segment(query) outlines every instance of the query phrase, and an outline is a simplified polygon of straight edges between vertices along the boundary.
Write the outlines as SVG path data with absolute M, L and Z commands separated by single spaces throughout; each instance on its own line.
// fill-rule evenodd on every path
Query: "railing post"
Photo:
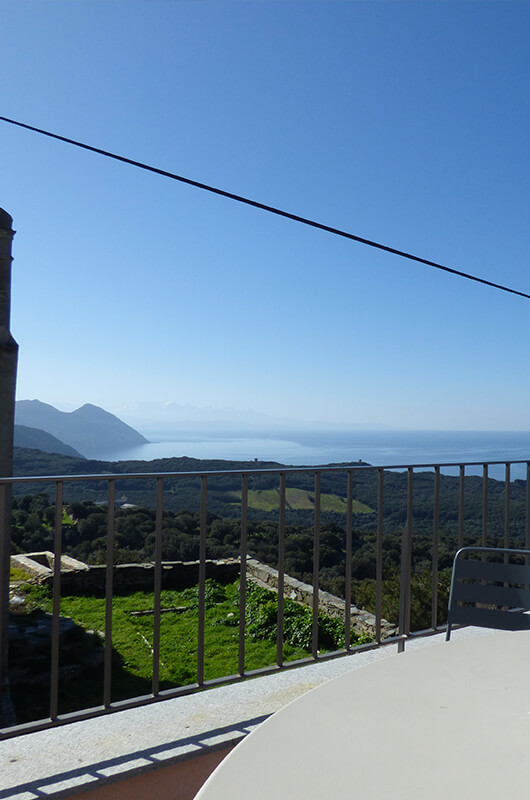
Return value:
M 398 652 L 403 652 L 405 648 L 405 639 L 410 633 L 411 574 L 412 554 L 412 528 L 413 506 L 413 467 L 408 467 L 407 500 L 407 514 L 405 527 L 402 542 L 401 561 L 400 594 L 399 633 L 402 638 L 398 644 Z
M 376 565 L 376 639 L 379 644 L 381 640 L 382 601 L 383 595 L 382 587 L 383 579 L 383 543 L 384 521 L 384 469 L 378 469 L 378 490 L 377 513 Z
M 351 470 L 347 471 L 347 515 L 346 528 L 345 561 L 346 562 L 345 571 L 345 650 L 349 650 L 351 642 L 351 629 L 352 581 L 352 557 L 353 501 L 353 474 Z
M 464 538 L 464 517 L 465 509 L 464 511 L 465 493 L 465 465 L 460 463 L 459 470 L 459 501 L 458 524 L 458 549 L 463 548 Z
M 525 510 L 525 549 L 530 549 L 530 460 L 526 466 L 526 487 Z
M 56 486 L 54 538 L 53 585 L 52 623 L 51 642 L 50 692 L 50 720 L 55 721 L 59 713 L 60 641 L 60 620 L 61 586 L 62 539 L 63 531 L 62 521 L 63 507 L 63 481 L 57 481 Z
M 154 604 L 153 627 L 153 661 L 152 692 L 153 696 L 158 696 L 160 688 L 160 648 L 161 626 L 161 607 L 162 573 L 163 533 L 163 501 L 164 479 L 159 476 L 156 482 L 156 514 L 155 531 L 154 576 Z
M 278 667 L 283 666 L 284 630 L 284 599 L 285 551 L 285 531 L 286 489 L 286 477 L 285 473 L 280 473 L 279 504 L 278 552 L 278 602 L 277 625 L 277 651 L 276 662 Z
M 0 208 L 0 477 L 12 477 L 16 377 L 18 346 L 10 332 L 11 278 L 11 249 L 14 232 L 12 228 L 12 217 Z M 2 501 L 0 505 L 0 727 L 11 725 L 15 720 L 9 691 L 8 670 L 9 589 L 10 557 L 11 498 L 12 489 L 10 484 L 5 484 L 2 489 Z
M 488 525 L 488 464 L 483 464 L 483 489 L 482 512 L 482 529 L 481 546 L 487 547 Z
M 105 625 L 104 658 L 103 702 L 105 707 L 109 707 L 111 703 L 112 681 L 112 640 L 113 606 L 114 560 L 115 534 L 115 480 L 111 478 L 108 482 L 107 532 L 106 573 L 105 598 Z
M 438 623 L 438 583 L 439 541 L 439 522 L 440 500 L 440 466 L 435 466 L 434 483 L 433 522 L 432 562 L 432 585 L 431 608 L 431 627 L 436 630 Z
M 198 686 L 202 686 L 204 682 L 205 636 L 205 597 L 206 589 L 205 585 L 206 579 L 206 549 L 207 527 L 207 484 L 208 480 L 206 474 L 201 474 L 200 526 L 199 570 L 198 607 L 198 635 L 197 658 L 197 682 Z
M 510 479 L 511 481 L 510 463 L 505 463 L 505 516 L 504 539 L 504 548 L 508 549 L 510 546 Z M 506 552 L 504 559 L 505 563 L 509 563 L 509 557 Z
M 314 511 L 314 540 L 313 563 L 313 599 L 312 608 L 313 614 L 312 637 L 312 655 L 315 660 L 318 656 L 318 622 L 320 581 L 319 577 L 320 567 L 320 540 L 321 500 L 321 472 L 316 470 L 315 476 Z
M 245 648 L 246 626 L 246 600 L 247 578 L 248 536 L 248 475 L 243 473 L 242 478 L 241 501 L 241 522 L 240 531 L 241 535 L 240 544 L 240 575 L 239 598 L 239 620 L 238 643 L 238 674 L 243 678 L 245 671 Z

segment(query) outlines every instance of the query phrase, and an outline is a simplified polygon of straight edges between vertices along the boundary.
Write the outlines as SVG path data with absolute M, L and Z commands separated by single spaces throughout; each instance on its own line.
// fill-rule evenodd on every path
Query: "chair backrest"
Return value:
M 508 630 L 521 630 L 530 629 L 530 614 L 518 613 L 530 610 L 530 550 L 478 547 L 464 547 L 457 552 L 454 561 L 449 603 L 446 640 L 450 639 L 451 625 L 460 624 Z M 525 556 L 525 564 L 513 564 L 507 563 L 509 556 Z M 492 556 L 504 558 L 502 562 L 481 560 L 468 557 L 478 555 L 484 557 Z

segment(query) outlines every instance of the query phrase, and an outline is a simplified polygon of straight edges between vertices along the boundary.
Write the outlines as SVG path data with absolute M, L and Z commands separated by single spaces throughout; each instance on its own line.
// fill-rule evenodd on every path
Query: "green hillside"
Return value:
M 272 512 L 278 509 L 280 494 L 279 489 L 265 489 L 263 490 L 249 490 L 248 497 L 249 508 L 263 511 Z M 314 494 L 307 490 L 295 488 L 286 488 L 286 507 L 293 510 L 314 510 Z M 321 511 L 342 513 L 347 514 L 347 499 L 338 495 L 323 493 L 320 497 L 320 503 Z M 353 500 L 353 512 L 357 514 L 365 513 L 369 514 L 374 513 L 373 509 L 357 500 Z M 241 491 L 232 493 L 240 501 L 241 499 Z

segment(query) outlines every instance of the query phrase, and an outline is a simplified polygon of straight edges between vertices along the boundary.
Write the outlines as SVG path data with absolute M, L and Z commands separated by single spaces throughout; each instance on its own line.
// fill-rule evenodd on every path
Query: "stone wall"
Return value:
M 89 565 L 67 556 L 61 556 L 61 592 L 71 594 L 104 596 L 106 583 L 106 565 Z M 155 571 L 153 563 L 116 564 L 113 573 L 113 590 L 115 594 L 125 593 L 138 590 L 153 590 Z M 175 561 L 162 563 L 162 588 L 180 590 L 197 585 L 199 578 L 199 561 L 189 562 Z M 53 553 L 46 552 L 12 556 L 11 561 L 12 565 L 20 568 L 41 584 L 53 583 Z M 206 579 L 211 578 L 223 584 L 231 583 L 239 577 L 240 569 L 239 559 L 206 560 Z
M 61 560 L 61 592 L 69 594 L 104 596 L 106 584 L 106 565 L 88 565 L 64 555 Z M 141 590 L 153 591 L 154 585 L 154 563 L 149 563 L 115 565 L 113 575 L 113 592 L 118 594 Z M 175 561 L 162 563 L 162 588 L 179 590 L 197 585 L 199 578 L 199 561 L 187 562 Z M 12 563 L 22 568 L 41 583 L 51 583 L 53 579 L 53 554 L 46 552 L 12 557 Z M 206 560 L 206 578 L 214 579 L 222 584 L 228 584 L 238 579 L 240 572 L 240 559 Z M 278 592 L 278 571 L 254 559 L 250 558 L 246 560 L 248 579 L 265 588 Z M 285 574 L 284 579 L 284 596 L 310 607 L 313 602 L 313 587 Z M 369 612 L 351 605 L 351 626 L 354 633 L 375 635 L 375 616 Z M 344 619 L 345 611 L 345 601 L 325 591 L 319 590 L 319 610 L 332 617 Z M 382 638 L 395 635 L 397 629 L 388 622 L 382 619 Z
M 278 592 L 278 571 L 256 560 L 248 558 L 247 563 L 247 576 L 260 586 Z M 284 579 L 284 597 L 312 607 L 313 601 L 313 587 L 285 574 Z M 351 626 L 353 631 L 358 634 L 367 633 L 375 637 L 376 623 L 375 615 L 351 605 Z M 319 590 L 319 610 L 331 617 L 344 619 L 345 613 L 345 601 L 327 592 Z M 396 628 L 387 621 L 382 619 L 381 626 L 381 633 L 383 639 L 396 634 Z
M 124 564 L 115 566 L 113 574 L 113 589 L 116 594 L 139 590 L 153 591 L 154 586 L 155 571 L 153 563 L 143 563 L 139 564 Z M 61 582 L 64 590 L 76 594 L 105 594 L 106 566 L 90 566 L 88 572 L 62 575 Z M 162 588 L 179 590 L 196 586 L 199 580 L 199 562 L 162 562 Z M 215 580 L 222 584 L 231 583 L 239 577 L 240 569 L 239 561 L 235 559 L 225 560 L 206 560 L 206 578 Z
M 53 553 L 49 551 L 42 551 L 28 554 L 20 554 L 11 556 L 11 566 L 20 569 L 40 583 L 54 577 L 53 574 L 55 558 Z M 67 555 L 61 555 L 61 573 L 76 572 L 85 572 L 91 568 L 84 563 Z

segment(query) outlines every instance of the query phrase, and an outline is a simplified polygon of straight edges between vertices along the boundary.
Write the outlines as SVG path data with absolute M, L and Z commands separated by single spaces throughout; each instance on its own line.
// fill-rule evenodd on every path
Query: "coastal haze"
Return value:
M 525 461 L 530 451 L 530 432 L 509 432 L 372 430 L 360 425 L 355 429 L 329 425 L 303 428 L 294 424 L 258 415 L 259 421 L 250 422 L 250 413 L 241 412 L 239 421 L 230 418 L 230 410 L 225 408 L 222 419 L 215 420 L 215 409 L 185 408 L 170 404 L 160 407 L 157 421 L 143 419 L 138 429 L 105 410 L 89 404 L 70 412 L 63 412 L 37 400 L 16 402 L 15 446 L 55 452 L 107 461 L 144 461 L 185 456 L 198 459 L 216 459 L 234 461 L 276 462 L 292 466 L 364 462 L 378 466 L 402 466 L 410 464 L 434 464 L 514 460 Z M 526 464 L 512 466 L 511 479 L 526 478 Z M 133 409 L 128 423 L 145 415 L 146 407 Z M 504 467 L 500 465 L 489 468 L 491 477 L 502 478 Z M 482 466 L 468 467 L 468 474 L 481 474 Z M 185 421 L 178 418 L 182 412 L 196 418 Z M 455 474 L 457 468 L 447 468 L 446 474 Z

